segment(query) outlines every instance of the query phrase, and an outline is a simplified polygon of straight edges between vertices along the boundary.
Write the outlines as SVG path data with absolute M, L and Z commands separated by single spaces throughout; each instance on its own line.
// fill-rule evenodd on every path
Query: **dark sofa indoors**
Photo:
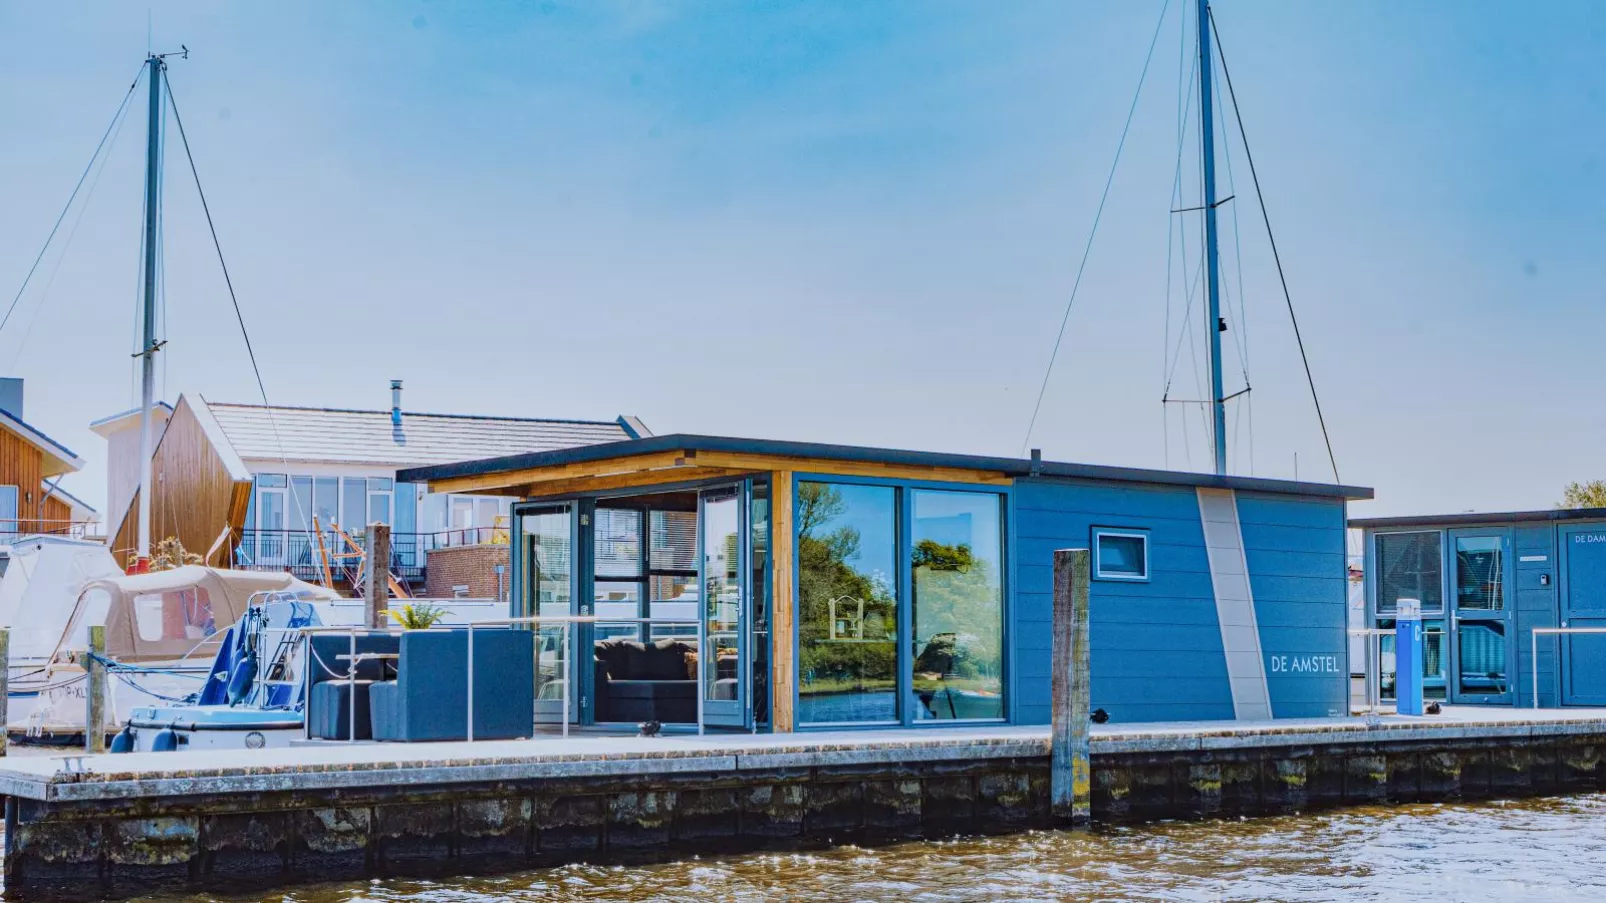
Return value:
M 409 631 L 401 635 L 397 679 L 374 684 L 369 692 L 374 740 L 439 741 L 467 739 L 468 710 L 468 633 L 467 629 Z M 522 738 L 532 736 L 534 716 L 534 633 L 524 629 L 487 628 L 474 630 L 474 740 Z
M 688 655 L 693 652 L 692 646 L 678 640 L 661 639 L 649 644 L 625 638 L 614 638 L 594 643 L 595 668 L 596 720 L 600 722 L 628 722 L 695 723 L 697 719 L 697 681 L 691 678 Z

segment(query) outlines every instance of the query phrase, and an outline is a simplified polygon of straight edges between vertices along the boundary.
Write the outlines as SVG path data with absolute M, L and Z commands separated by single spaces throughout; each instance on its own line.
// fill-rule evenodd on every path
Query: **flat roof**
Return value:
M 425 482 L 566 465 L 672 451 L 689 451 L 778 456 L 834 461 L 949 468 L 1002 473 L 1009 476 L 1061 477 L 1258 491 L 1362 500 L 1374 498 L 1371 488 L 1248 477 L 970 455 L 777 440 L 765 440 L 681 434 L 668 435 L 399 470 L 396 479 L 409 482 Z
M 1540 522 L 1606 520 L 1606 508 L 1591 508 L 1561 509 L 1550 509 L 1509 512 L 1472 512 L 1452 514 L 1362 518 L 1351 519 L 1348 523 L 1350 527 L 1361 529 L 1405 527 L 1430 527 Z

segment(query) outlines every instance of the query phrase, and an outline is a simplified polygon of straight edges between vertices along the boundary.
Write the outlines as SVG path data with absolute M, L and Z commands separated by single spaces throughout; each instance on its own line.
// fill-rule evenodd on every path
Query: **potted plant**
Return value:
M 447 610 L 441 606 L 426 602 L 417 604 L 411 603 L 405 604 L 399 609 L 387 609 L 382 611 L 406 630 L 423 630 L 432 627 L 446 616 Z

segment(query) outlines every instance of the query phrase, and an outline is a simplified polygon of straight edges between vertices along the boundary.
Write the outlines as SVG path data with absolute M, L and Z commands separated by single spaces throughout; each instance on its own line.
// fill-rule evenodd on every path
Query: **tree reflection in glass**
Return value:
M 916 719 L 1001 719 L 1004 715 L 1002 688 L 1003 623 L 1001 505 L 999 496 L 985 493 L 926 491 L 913 492 L 913 520 L 911 532 L 913 694 L 917 702 L 912 715 Z
M 797 535 L 799 598 L 799 723 L 882 722 L 897 721 L 896 491 L 889 487 L 800 482 L 797 489 Z

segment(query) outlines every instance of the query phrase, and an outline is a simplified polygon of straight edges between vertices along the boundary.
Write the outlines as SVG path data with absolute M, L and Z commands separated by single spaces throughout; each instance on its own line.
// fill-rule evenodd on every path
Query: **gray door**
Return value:
M 704 724 L 747 729 L 750 725 L 751 650 L 747 635 L 750 618 L 749 557 L 745 485 L 715 488 L 699 494 L 699 608 L 704 636 L 703 648 L 699 651 Z
M 1473 704 L 1514 704 L 1513 665 L 1515 659 L 1510 624 L 1514 601 L 1510 533 L 1507 529 L 1469 530 L 1449 530 L 1451 652 L 1449 698 L 1452 703 Z
M 1561 627 L 1606 629 L 1606 524 L 1561 526 L 1559 538 L 1558 561 Z M 1557 636 L 1540 636 L 1538 644 L 1542 664 L 1559 650 L 1563 705 L 1606 706 L 1606 634 L 1577 634 Z

